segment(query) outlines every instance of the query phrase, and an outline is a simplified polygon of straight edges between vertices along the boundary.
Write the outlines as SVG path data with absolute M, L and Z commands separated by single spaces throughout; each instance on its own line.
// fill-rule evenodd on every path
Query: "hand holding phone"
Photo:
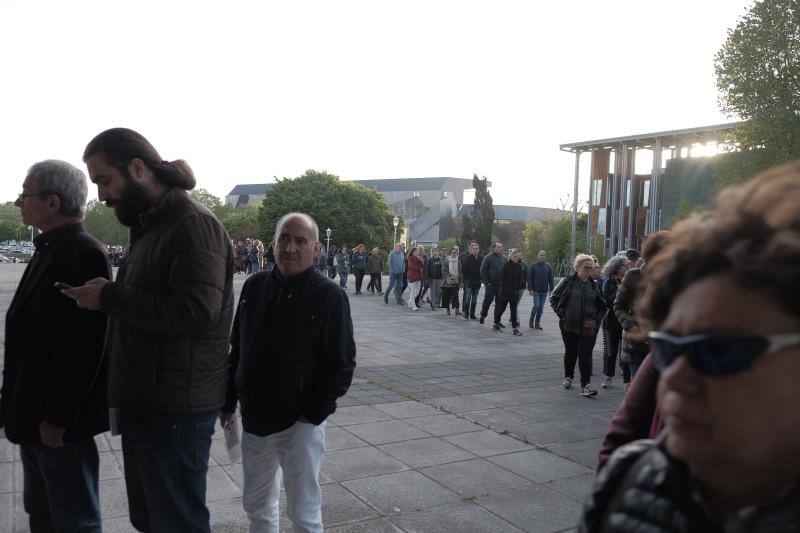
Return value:
M 61 290 L 70 289 L 74 288 L 74 287 L 66 283 L 62 282 L 57 282 L 53 285 L 58 289 Z

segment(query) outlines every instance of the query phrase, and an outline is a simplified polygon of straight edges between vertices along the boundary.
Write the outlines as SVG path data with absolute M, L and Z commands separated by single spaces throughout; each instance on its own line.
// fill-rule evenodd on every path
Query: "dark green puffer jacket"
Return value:
M 224 227 L 208 209 L 190 199 L 183 190 L 173 189 L 165 194 L 158 206 L 141 217 L 141 225 L 131 230 L 130 249 L 115 281 L 106 285 L 101 294 L 103 311 L 111 317 L 106 350 L 109 358 L 108 395 L 109 404 L 124 411 L 147 415 L 186 414 L 215 410 L 223 405 L 226 388 L 228 360 L 228 342 L 233 314 L 233 249 Z

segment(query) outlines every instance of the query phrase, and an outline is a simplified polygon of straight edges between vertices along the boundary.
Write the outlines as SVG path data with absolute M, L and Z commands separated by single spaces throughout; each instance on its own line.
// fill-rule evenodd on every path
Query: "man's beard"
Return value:
M 121 193 L 119 200 L 113 202 L 110 206 L 114 208 L 116 216 L 120 223 L 128 227 L 138 226 L 140 223 L 139 215 L 149 210 L 154 205 L 144 189 L 135 179 L 127 178 Z

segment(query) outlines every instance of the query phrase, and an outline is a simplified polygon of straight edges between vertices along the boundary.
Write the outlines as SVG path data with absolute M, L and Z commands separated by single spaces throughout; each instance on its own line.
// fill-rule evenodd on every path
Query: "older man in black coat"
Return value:
M 102 531 L 98 495 L 98 453 L 93 436 L 109 429 L 106 396 L 106 366 L 102 355 L 106 320 L 101 313 L 79 308 L 54 285 L 58 282 L 76 286 L 96 277 L 111 278 L 110 266 L 103 246 L 84 229 L 82 222 L 87 193 L 86 177 L 80 170 L 62 161 L 48 160 L 32 165 L 15 204 L 20 208 L 23 222 L 38 228 L 42 233 L 34 239 L 35 249 L 6 315 L 5 365 L 0 403 L 0 423 L 10 441 L 19 444 L 24 476 L 24 506 L 30 517 L 30 531 Z

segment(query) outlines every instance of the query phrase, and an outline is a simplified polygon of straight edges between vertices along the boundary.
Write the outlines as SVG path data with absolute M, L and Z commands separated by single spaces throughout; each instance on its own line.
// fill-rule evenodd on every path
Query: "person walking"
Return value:
M 364 244 L 359 244 L 351 257 L 351 266 L 353 270 L 355 278 L 355 295 L 361 295 L 362 284 L 367 268 L 368 255 Z
M 388 298 L 393 289 L 395 294 L 396 302 L 399 306 L 403 303 L 402 299 L 403 289 L 402 284 L 405 265 L 405 255 L 402 250 L 402 243 L 399 242 L 395 244 L 394 250 L 390 253 L 388 258 L 389 280 L 389 284 L 384 294 L 384 302 L 388 305 Z
M 483 259 L 479 254 L 479 244 L 475 241 L 470 241 L 466 255 L 461 260 L 461 276 L 463 283 L 463 303 L 462 307 L 465 320 L 477 320 L 475 313 L 478 295 L 481 287 L 481 274 L 480 270 Z
M 458 294 L 461 275 L 457 247 L 452 247 L 449 255 L 443 263 L 442 302 L 446 309 L 448 317 L 451 314 L 450 308 L 453 308 L 456 316 L 460 315 Z
M 429 287 L 428 282 L 426 270 L 427 264 L 429 257 L 427 253 L 426 249 L 423 245 L 419 245 L 418 248 L 419 256 L 422 261 L 422 273 L 421 288 L 419 293 L 416 299 L 416 306 L 421 307 Z
M 644 275 L 649 261 L 668 244 L 668 231 L 660 231 L 649 236 L 642 246 L 641 266 L 630 269 L 626 272 L 619 286 L 613 309 L 619 322 L 623 329 L 622 336 L 622 360 L 630 366 L 631 377 L 635 376 L 639 366 L 650 350 L 649 341 L 642 336 L 636 310 L 646 288 L 646 283 Z
M 351 265 L 350 262 L 350 256 L 347 245 L 343 245 L 335 258 L 336 270 L 339 277 L 339 284 L 342 289 L 347 289 L 347 280 Z
M 327 257 L 327 274 L 330 279 L 335 279 L 337 271 L 335 258 L 336 260 L 337 251 L 336 246 L 329 246 L 326 251 Z
M 571 388 L 577 361 L 580 373 L 581 395 L 586 397 L 597 396 L 597 391 L 590 386 L 592 366 L 592 354 L 605 304 L 598 288 L 591 278 L 591 274 L 594 268 L 594 261 L 589 255 L 580 254 L 575 258 L 574 265 L 575 273 L 562 279 L 552 293 L 550 300 L 551 306 L 560 320 L 559 324 L 565 349 L 564 361 L 565 377 L 562 384 L 565 389 Z
M 520 261 L 520 253 L 517 249 L 511 248 L 509 255 L 509 260 L 504 264 L 502 268 L 499 287 L 497 288 L 496 299 L 494 314 L 494 323 L 492 327 L 493 331 L 500 333 L 502 316 L 507 306 L 510 306 L 511 322 L 513 335 L 520 336 L 523 334 L 519 331 L 519 326 L 517 312 L 519 293 L 521 289 L 525 287 L 525 278 L 522 272 Z
M 533 329 L 542 330 L 541 321 L 547 296 L 554 288 L 554 277 L 553 270 L 550 264 L 546 262 L 546 254 L 545 250 L 540 250 L 537 256 L 537 260 L 529 265 L 528 272 L 527 287 L 529 292 L 533 298 L 533 304 L 529 321 L 529 328 Z
M 440 300 L 440 292 L 442 284 L 443 272 L 443 262 L 440 256 L 438 247 L 432 248 L 432 257 L 428 259 L 425 269 L 425 273 L 430 290 L 430 295 L 427 301 L 434 310 L 439 306 Z
M 370 276 L 370 280 L 367 289 L 373 296 L 377 290 L 378 295 L 383 295 L 382 286 L 382 274 L 385 267 L 385 262 L 380 253 L 380 248 L 374 247 L 367 261 L 367 271 Z
M 622 336 L 622 328 L 617 319 L 613 307 L 619 285 L 627 270 L 629 260 L 624 256 L 617 255 L 609 260 L 604 267 L 603 272 L 602 294 L 607 311 L 602 321 L 603 338 L 604 342 L 603 371 L 604 376 L 601 386 L 603 388 L 609 388 L 616 373 L 616 364 Z M 626 364 L 623 368 L 623 381 L 626 393 L 630 380 L 630 371 Z
M 409 284 L 409 288 L 408 305 L 409 309 L 416 311 L 420 309 L 416 302 L 416 298 L 420 292 L 423 274 L 423 265 L 421 257 L 419 255 L 419 248 L 413 247 L 410 252 L 407 259 L 408 267 L 407 275 Z
M 507 259 L 503 256 L 503 245 L 499 242 L 494 245 L 493 252 L 485 257 L 482 262 L 480 271 L 482 280 L 485 286 L 484 297 L 480 314 L 479 323 L 483 324 L 487 315 L 490 307 L 495 298 L 497 289 L 499 286 L 502 268 Z

